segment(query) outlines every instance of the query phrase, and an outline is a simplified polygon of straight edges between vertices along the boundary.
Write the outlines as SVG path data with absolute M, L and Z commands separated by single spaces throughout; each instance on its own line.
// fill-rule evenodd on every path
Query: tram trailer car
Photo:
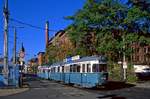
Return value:
M 49 66 L 38 66 L 38 74 L 37 74 L 39 78 L 48 79 L 49 79 L 49 75 L 50 71 Z
M 81 86 L 81 87 L 90 88 L 99 86 L 104 85 L 106 84 L 108 79 L 107 64 L 106 57 L 102 56 L 91 56 L 89 57 L 85 57 L 77 59 L 69 59 L 64 62 L 61 62 L 55 63 L 48 67 L 42 67 L 42 66 L 37 69 L 39 69 L 38 76 L 45 79 L 50 79 L 52 80 L 64 82 L 66 84 L 73 84 Z

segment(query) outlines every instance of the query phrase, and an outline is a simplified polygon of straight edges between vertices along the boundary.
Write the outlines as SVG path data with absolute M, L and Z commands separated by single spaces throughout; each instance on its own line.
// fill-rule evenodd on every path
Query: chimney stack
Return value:
M 47 20 L 45 30 L 45 36 L 46 44 L 46 48 L 48 46 L 49 38 L 49 22 Z

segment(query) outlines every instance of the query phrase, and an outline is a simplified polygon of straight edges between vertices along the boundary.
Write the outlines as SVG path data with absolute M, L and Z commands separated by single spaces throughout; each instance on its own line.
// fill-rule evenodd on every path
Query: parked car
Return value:
M 147 65 L 134 65 L 135 72 L 137 76 L 137 77 L 141 78 L 146 77 L 150 77 L 150 67 Z

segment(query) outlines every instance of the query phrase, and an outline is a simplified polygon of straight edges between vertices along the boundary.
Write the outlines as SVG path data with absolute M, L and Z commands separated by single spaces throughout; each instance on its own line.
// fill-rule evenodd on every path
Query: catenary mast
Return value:
M 8 84 L 8 76 L 9 72 L 8 67 L 8 21 L 9 17 L 8 4 L 8 0 L 5 0 L 4 3 L 4 7 L 3 11 L 4 17 L 4 66 L 3 70 L 4 78 L 4 82 L 7 86 Z

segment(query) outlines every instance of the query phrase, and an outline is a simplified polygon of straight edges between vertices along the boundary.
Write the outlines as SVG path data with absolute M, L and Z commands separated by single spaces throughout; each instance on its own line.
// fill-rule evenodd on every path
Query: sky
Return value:
M 80 9 L 82 8 L 86 0 L 8 0 L 9 2 L 9 7 L 10 15 L 9 17 L 35 26 L 42 27 L 44 30 L 46 21 L 49 21 L 50 24 L 49 25 L 50 30 L 54 30 L 49 33 L 50 37 L 54 36 L 55 33 L 60 30 L 65 29 L 70 23 L 71 25 L 71 21 L 67 20 L 64 19 L 65 16 L 70 16 L 72 15 Z M 12 57 L 13 51 L 13 41 L 14 37 L 13 26 L 17 27 L 17 51 L 18 53 L 21 47 L 21 43 L 23 43 L 25 48 L 26 54 L 25 60 L 28 60 L 36 55 L 37 55 L 37 53 L 41 51 L 45 51 L 45 31 L 41 29 L 39 29 L 33 28 L 22 24 L 16 23 L 18 22 L 9 21 L 9 57 Z M 0 0 L 0 57 L 3 56 L 3 26 L 4 22 L 3 15 L 3 10 L 4 0 Z

